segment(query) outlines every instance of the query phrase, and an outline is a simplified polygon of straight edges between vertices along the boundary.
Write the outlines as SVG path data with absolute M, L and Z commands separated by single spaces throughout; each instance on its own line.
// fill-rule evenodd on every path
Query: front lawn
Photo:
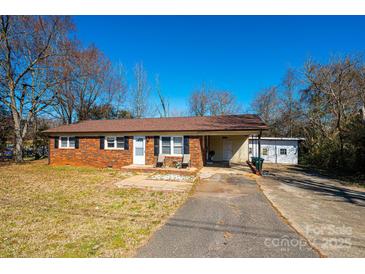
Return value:
M 15 164 L 0 166 L 0 257 L 122 257 L 131 256 L 136 249 L 147 240 L 154 230 L 184 202 L 187 197 L 188 193 L 158 192 L 117 188 L 114 183 L 128 175 L 116 170 L 73 167 L 52 167 L 47 165 L 45 161 L 35 161 L 20 165 Z

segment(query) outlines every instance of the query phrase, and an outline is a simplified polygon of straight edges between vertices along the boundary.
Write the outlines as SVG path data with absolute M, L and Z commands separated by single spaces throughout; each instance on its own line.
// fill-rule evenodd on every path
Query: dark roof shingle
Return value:
M 111 132 L 160 132 L 195 131 L 222 131 L 253 130 L 265 130 L 269 128 L 261 119 L 258 115 L 248 114 L 241 115 L 228 115 L 216 116 L 194 117 L 180 117 L 158 118 L 125 119 L 111 120 L 92 120 L 84 121 L 74 124 L 61 126 L 44 131 L 47 133 L 88 133 Z

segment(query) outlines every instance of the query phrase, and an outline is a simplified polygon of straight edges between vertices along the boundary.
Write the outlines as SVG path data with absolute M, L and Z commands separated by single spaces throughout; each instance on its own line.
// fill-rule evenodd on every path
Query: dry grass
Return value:
M 52 167 L 47 165 L 45 161 L 39 161 L 20 165 L 12 165 L 0 166 L 0 257 L 122 257 L 131 256 L 136 249 L 145 241 L 158 226 L 182 204 L 187 197 L 187 193 L 158 192 L 129 189 L 118 189 L 113 182 L 127 176 L 119 171 L 106 169 L 65 167 Z

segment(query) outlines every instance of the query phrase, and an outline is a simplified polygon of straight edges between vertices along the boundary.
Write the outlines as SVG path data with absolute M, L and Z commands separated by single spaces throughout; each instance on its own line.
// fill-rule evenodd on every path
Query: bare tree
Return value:
M 14 131 L 16 139 L 15 146 L 16 161 L 19 162 L 23 161 L 23 140 L 28 131 L 28 127 L 36 115 L 40 113 L 52 103 L 55 97 L 53 90 L 55 86 L 60 83 L 60 79 L 54 77 L 55 72 L 58 68 L 59 57 L 63 55 L 63 42 L 72 26 L 67 17 L 51 16 L 1 16 L 0 63 L 0 99 L 11 111 L 14 124 Z
M 157 110 L 159 114 L 160 117 L 168 117 L 169 115 L 169 103 L 167 99 L 162 95 L 159 78 L 157 75 L 155 80 L 156 82 L 156 88 L 160 104 L 161 105 L 157 106 Z
M 236 113 L 240 111 L 240 106 L 237 104 L 235 96 L 229 91 L 213 89 L 209 88 L 203 83 L 200 89 L 193 92 L 189 99 L 189 109 L 191 114 L 195 116 L 202 116 L 211 115 L 211 116 L 232 114 Z
M 91 110 L 95 110 L 98 105 L 103 106 L 107 105 L 111 107 L 113 104 L 118 106 L 125 95 L 126 90 L 123 75 L 121 75 L 117 69 L 113 67 L 109 59 L 94 46 L 83 48 L 75 41 L 71 41 L 68 54 L 64 59 L 62 65 L 62 76 L 64 80 L 57 93 L 57 102 L 54 106 L 54 109 L 63 122 L 69 124 L 76 120 L 84 120 L 92 118 Z
M 131 90 L 131 111 L 133 117 L 138 118 L 145 117 L 149 111 L 149 107 L 148 103 L 150 92 L 150 88 L 147 81 L 147 74 L 144 68 L 142 63 L 137 63 L 134 68 L 134 76 L 135 84 Z
M 76 116 L 76 90 L 77 88 L 74 80 L 79 76 L 77 76 L 76 61 L 75 53 L 77 50 L 77 44 L 76 40 L 70 40 L 66 45 L 65 49 L 67 53 L 59 59 L 61 59 L 60 66 L 60 76 L 62 80 L 61 84 L 55 87 L 55 101 L 52 105 L 52 110 L 56 113 L 54 116 L 52 111 L 49 113 L 54 117 L 61 119 L 63 124 L 71 124 L 74 120 Z
M 200 89 L 193 92 L 191 95 L 189 99 L 189 109 L 191 114 L 195 116 L 205 116 L 209 114 L 209 104 L 208 91 L 206 85 L 203 83 Z
M 281 129 L 283 137 L 293 137 L 299 134 L 299 128 L 298 121 L 300 120 L 302 113 L 300 108 L 299 101 L 296 97 L 297 93 L 297 89 L 299 85 L 299 80 L 296 73 L 293 69 L 289 69 L 286 74 L 284 78 L 280 87 L 281 89 L 281 93 L 279 97 L 279 108 L 280 118 L 277 124 Z
M 110 85 L 117 79 L 109 78 L 113 76 L 111 63 L 96 47 L 92 46 L 84 50 L 78 51 L 76 57 L 77 63 L 78 77 L 73 80 L 76 82 L 76 112 L 79 121 L 89 119 L 89 113 L 92 108 L 97 102 L 102 103 L 107 102 L 109 103 L 112 97 L 110 93 L 114 93 L 119 88 L 113 89 Z
M 239 112 L 240 108 L 238 104 L 236 103 L 236 99 L 233 95 L 233 94 L 228 91 L 220 91 L 217 90 L 209 92 L 209 98 L 208 102 L 209 110 L 210 115 L 222 115 L 233 114 Z
M 13 124 L 11 115 L 7 108 L 0 102 L 0 151 L 1 151 L 5 148 L 6 142 L 6 141 L 14 136 L 12 134 L 13 130 Z
M 270 127 L 269 131 L 264 134 L 284 137 L 289 137 L 300 136 L 302 131 L 301 120 L 302 110 L 301 110 L 297 94 L 299 83 L 297 76 L 294 70 L 289 69 L 280 85 L 271 87 L 260 91 L 251 105 L 252 110 L 259 114 L 262 118 Z
M 344 166 L 344 147 L 346 131 L 346 126 L 351 122 L 352 118 L 359 110 L 359 99 L 357 90 L 358 84 L 355 77 L 358 65 L 358 60 L 347 57 L 346 58 L 334 59 L 327 65 L 321 65 L 310 60 L 305 65 L 305 77 L 309 87 L 303 92 L 303 97 L 309 105 L 309 110 L 306 115 L 310 123 L 315 127 L 320 129 L 321 133 L 327 138 L 331 140 L 333 145 L 338 144 L 340 153 L 339 154 L 340 165 Z
M 357 93 L 357 97 L 359 98 L 359 107 L 358 105 L 360 115 L 362 120 L 362 123 L 365 124 L 365 68 L 364 66 L 360 66 L 356 71 L 356 72 L 355 76 L 357 85 L 356 89 Z
M 257 96 L 252 103 L 251 106 L 252 109 L 261 116 L 264 121 L 270 125 L 273 125 L 276 121 L 279 113 L 278 112 L 278 104 L 279 100 L 278 95 L 278 87 L 274 86 L 263 90 L 259 92 Z
M 305 163 L 338 171 L 364 172 L 365 152 L 365 125 L 361 111 L 365 101 L 365 65 L 363 59 L 358 56 L 344 56 L 346 57 L 333 58 L 327 63 L 320 63 L 309 59 L 305 64 L 301 75 L 289 70 L 280 86 L 271 88 L 261 92 L 252 104 L 254 110 L 261 115 L 271 128 L 269 134 L 281 136 L 295 136 L 306 137 L 302 144 L 305 152 L 301 154 Z

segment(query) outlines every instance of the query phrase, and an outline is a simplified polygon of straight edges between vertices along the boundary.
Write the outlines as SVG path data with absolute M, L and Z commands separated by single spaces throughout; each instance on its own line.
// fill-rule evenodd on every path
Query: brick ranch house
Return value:
M 49 165 L 63 165 L 86 166 L 119 168 L 130 165 L 153 166 L 156 162 L 159 154 L 165 155 L 165 166 L 172 166 L 181 161 L 184 154 L 190 154 L 190 167 L 201 168 L 206 164 L 209 152 L 214 151 L 214 156 L 209 160 L 217 162 L 242 163 L 248 160 L 248 144 L 250 135 L 257 135 L 269 127 L 256 115 L 247 114 L 245 115 L 236 115 L 201 117 L 182 117 L 160 118 L 129 119 L 111 120 L 91 120 L 69 125 L 65 125 L 44 131 L 49 137 Z

